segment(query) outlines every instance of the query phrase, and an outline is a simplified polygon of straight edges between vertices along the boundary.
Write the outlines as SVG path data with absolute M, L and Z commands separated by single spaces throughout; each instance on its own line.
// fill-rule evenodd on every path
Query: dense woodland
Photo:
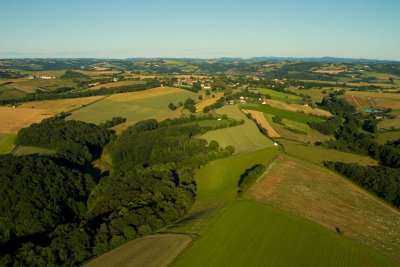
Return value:
M 5 155 L 0 157 L 0 266 L 24 265 L 28 266 L 45 265 L 78 265 L 123 243 L 134 238 L 153 233 L 181 218 L 193 203 L 196 195 L 195 173 L 200 166 L 211 160 L 229 155 L 235 151 L 232 147 L 221 149 L 216 141 L 209 142 L 195 137 L 208 130 L 195 124 L 187 124 L 187 120 L 177 119 L 159 123 L 154 120 L 142 121 L 130 127 L 118 137 L 113 136 L 106 128 L 75 121 L 69 121 L 62 117 L 48 119 L 21 131 L 16 139 L 19 144 L 50 148 L 57 151 L 56 156 L 21 156 Z M 112 160 L 112 169 L 100 175 L 91 168 L 82 168 L 81 164 L 91 165 L 91 160 L 102 150 L 107 150 Z M 84 153 L 84 159 L 77 158 L 77 150 L 67 154 L 64 149 L 77 146 Z

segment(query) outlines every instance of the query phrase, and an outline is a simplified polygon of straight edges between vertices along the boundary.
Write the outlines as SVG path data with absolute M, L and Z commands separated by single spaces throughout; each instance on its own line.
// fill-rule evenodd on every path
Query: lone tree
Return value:
M 176 104 L 170 103 L 169 102 L 168 108 L 171 110 L 176 110 L 177 106 L 174 105 Z

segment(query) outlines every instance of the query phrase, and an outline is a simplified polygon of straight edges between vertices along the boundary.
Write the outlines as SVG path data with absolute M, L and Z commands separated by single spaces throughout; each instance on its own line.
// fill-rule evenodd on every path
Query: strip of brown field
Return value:
M 325 116 L 329 117 L 333 115 L 328 111 L 318 108 L 313 108 L 309 106 L 307 106 L 296 104 L 288 104 L 280 101 L 274 100 L 266 100 L 267 104 L 273 107 L 279 108 L 295 112 L 302 112 L 319 116 Z
M 107 253 L 93 260 L 84 266 L 90 267 L 91 266 L 97 267 L 114 266 L 122 267 L 139 266 L 169 266 L 182 250 L 191 242 L 191 238 L 189 236 L 181 234 L 159 234 L 157 235 L 152 235 L 136 239 L 110 251 Z
M 346 237 L 353 239 L 393 257 L 400 259 L 400 214 L 398 210 L 365 191 L 345 178 L 318 165 L 285 155 L 281 154 L 257 183 L 248 192 L 246 197 L 281 209 L 298 215 L 315 222 L 333 231 L 338 227 Z
M 196 104 L 196 112 L 200 112 L 203 111 L 204 107 L 214 104 L 218 100 L 225 94 L 223 93 L 215 93 L 215 98 L 210 97 Z
M 276 138 L 280 137 L 280 136 L 269 123 L 266 119 L 263 112 L 258 111 L 250 110 L 243 109 L 242 111 L 246 114 L 248 114 L 250 113 L 255 120 L 263 127 L 266 129 L 267 129 L 268 135 L 268 136 L 272 138 Z
M 158 88 L 154 88 L 141 91 L 126 93 L 116 94 L 112 95 L 107 99 L 109 100 L 119 102 L 123 102 L 136 100 L 141 99 L 158 96 L 164 95 L 172 93 L 180 92 L 184 89 L 181 89 L 173 87 L 156 87 Z

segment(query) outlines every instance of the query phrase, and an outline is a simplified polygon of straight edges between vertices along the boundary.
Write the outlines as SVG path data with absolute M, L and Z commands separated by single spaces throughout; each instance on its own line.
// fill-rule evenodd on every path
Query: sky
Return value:
M 201 0 L 197 1 L 187 0 L 107 0 L 0 0 L 0 58 L 39 57 L 74 57 L 121 58 L 144 57 L 183 57 L 202 58 L 272 56 L 291 57 L 320 57 L 324 56 L 377 59 L 400 60 L 400 0 L 266 0 L 220 1 Z

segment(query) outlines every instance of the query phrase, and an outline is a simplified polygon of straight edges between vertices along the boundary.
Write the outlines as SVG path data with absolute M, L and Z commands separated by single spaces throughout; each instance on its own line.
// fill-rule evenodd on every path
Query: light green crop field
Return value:
M 183 124 L 184 125 L 196 125 L 196 124 L 202 127 L 215 127 L 222 126 L 226 127 L 230 125 L 230 121 L 228 120 L 219 120 L 215 119 L 213 120 L 206 120 L 191 122 Z
M 276 100 L 281 101 L 286 103 L 288 101 L 292 103 L 300 104 L 304 102 L 302 97 L 294 95 L 288 94 L 281 92 L 276 91 L 271 89 L 261 88 L 257 88 L 258 92 L 265 95 L 270 95 L 273 100 Z
M 168 104 L 171 102 L 176 104 L 181 101 L 182 103 L 189 97 L 196 100 L 197 94 L 184 90 L 173 88 L 173 90 L 157 88 L 143 91 L 113 95 L 95 103 L 73 112 L 69 119 L 80 120 L 97 124 L 105 121 L 117 116 L 121 116 L 127 119 L 131 123 L 146 119 L 154 118 L 159 119 L 164 119 L 168 118 L 170 113 L 175 113 L 179 111 L 177 110 L 173 112 L 168 109 Z
M 0 134 L 0 154 L 5 154 L 10 153 L 13 149 L 15 145 L 14 144 L 15 134 Z
M 13 154 L 17 156 L 28 155 L 36 155 L 34 154 L 41 155 L 51 155 L 55 153 L 55 151 L 53 150 L 42 148 L 35 147 L 21 146 L 17 146 Z
M 302 219 L 252 201 L 244 200 L 236 200 L 226 205 L 210 222 L 209 226 L 202 231 L 200 239 L 177 261 L 176 266 L 303 266 L 398 266 L 398 263 L 339 235 L 329 231 L 317 225 Z
M 255 123 L 245 117 L 247 116 L 240 112 L 236 106 L 226 106 L 217 111 L 217 112 L 221 114 L 225 114 L 229 117 L 239 120 L 244 119 L 245 123 L 241 125 L 227 128 L 210 131 L 202 135 L 201 138 L 208 140 L 208 141 L 215 140 L 223 147 L 230 145 L 234 146 L 236 154 L 245 152 L 258 150 L 264 148 L 269 147 L 273 145 L 272 141 L 265 136 L 261 134 L 258 128 Z
M 378 128 L 381 129 L 389 130 L 392 129 L 400 129 L 400 117 L 398 117 L 393 119 L 389 119 L 383 120 L 384 121 L 378 123 Z
M 282 121 L 284 125 L 290 128 L 306 132 L 308 132 L 310 131 L 310 127 L 307 124 L 291 120 L 285 119 L 282 120 Z
M 287 110 L 276 108 L 270 106 L 264 105 L 250 104 L 246 104 L 244 105 L 240 105 L 241 110 L 242 109 L 246 109 L 255 110 L 270 114 L 275 116 L 279 116 L 286 119 L 303 123 L 312 122 L 322 122 L 325 120 L 324 119 L 316 117 L 317 116 L 308 115 L 303 113 L 293 112 Z
M 215 214 L 217 214 L 227 201 L 230 201 L 236 198 L 238 189 L 238 183 L 240 175 L 244 173 L 246 169 L 250 168 L 256 164 L 261 164 L 268 165 L 271 160 L 276 156 L 279 151 L 277 147 L 271 147 L 262 150 L 236 155 L 220 159 L 210 162 L 199 170 L 196 174 L 195 178 L 197 186 L 197 194 L 195 203 L 185 218 L 171 227 L 167 229 L 167 232 L 173 232 L 194 234 L 198 234 Z
M 383 144 L 384 144 L 388 141 L 392 141 L 399 140 L 400 138 L 400 130 L 397 130 L 393 131 L 389 131 L 381 132 L 376 134 L 378 143 Z
M 293 156 L 312 162 L 319 164 L 322 164 L 323 161 L 336 161 L 348 163 L 356 163 L 360 165 L 369 166 L 377 165 L 377 161 L 369 157 L 360 155 L 343 152 L 337 150 L 324 148 L 308 144 L 298 142 L 294 141 L 281 139 L 279 141 L 284 147 L 286 153 Z

